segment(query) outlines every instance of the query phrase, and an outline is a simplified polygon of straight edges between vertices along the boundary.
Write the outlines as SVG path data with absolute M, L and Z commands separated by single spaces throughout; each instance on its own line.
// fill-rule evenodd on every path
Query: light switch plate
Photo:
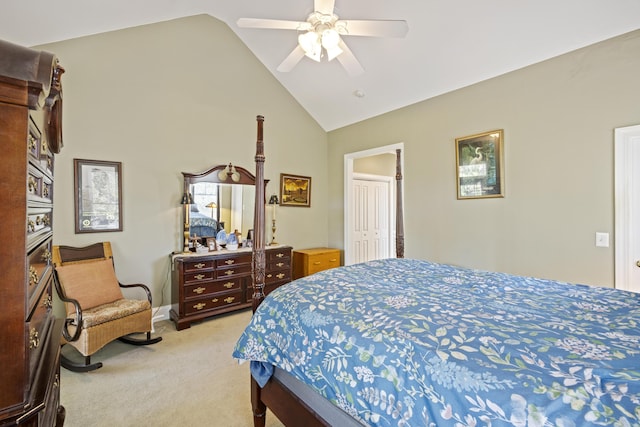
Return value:
M 601 232 L 596 232 L 595 237 L 595 246 L 600 247 L 609 247 L 609 233 Z

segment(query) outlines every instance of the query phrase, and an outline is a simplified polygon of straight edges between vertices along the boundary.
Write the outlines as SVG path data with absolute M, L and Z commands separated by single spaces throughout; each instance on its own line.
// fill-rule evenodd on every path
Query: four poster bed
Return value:
M 379 426 L 475 425 L 558 426 L 595 425 L 640 426 L 640 294 L 611 289 L 475 270 L 403 258 L 401 176 L 398 163 L 397 258 L 342 267 L 317 273 L 280 287 L 264 299 L 265 256 L 264 251 L 263 118 L 258 115 L 254 260 L 254 316 L 235 346 L 234 358 L 251 361 L 251 396 L 255 426 L 265 426 L 266 406 L 286 425 Z

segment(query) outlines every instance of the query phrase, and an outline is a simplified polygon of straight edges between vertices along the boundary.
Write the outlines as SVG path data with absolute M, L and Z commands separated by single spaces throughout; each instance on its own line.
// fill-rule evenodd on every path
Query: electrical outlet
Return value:
M 609 247 L 609 233 L 601 232 L 596 232 L 595 237 L 595 246 L 598 247 Z

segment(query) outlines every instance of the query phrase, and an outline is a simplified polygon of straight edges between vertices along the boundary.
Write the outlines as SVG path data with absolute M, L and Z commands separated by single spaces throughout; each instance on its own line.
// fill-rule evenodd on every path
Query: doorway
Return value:
M 365 259 L 380 259 L 376 256 L 384 257 L 395 256 L 396 232 L 395 228 L 396 218 L 394 210 L 396 198 L 394 187 L 396 150 L 400 150 L 400 156 L 402 168 L 404 167 L 404 143 L 399 143 L 353 153 L 344 154 L 344 177 L 344 265 L 350 265 Z M 377 242 L 373 247 L 374 251 L 368 251 L 364 258 L 358 228 L 363 224 L 358 220 L 360 212 L 363 193 L 356 193 L 362 189 L 363 176 L 366 181 L 379 182 L 371 194 L 378 198 L 377 202 L 370 205 L 374 207 L 373 215 L 379 215 L 378 219 L 386 222 L 388 226 L 379 227 L 379 235 L 372 239 Z M 357 165 L 365 164 L 367 160 L 383 159 L 387 155 L 393 159 L 392 167 L 379 165 L 363 169 Z M 388 190 L 387 196 L 382 195 L 387 188 Z M 375 245 L 384 245 L 383 250 L 379 250 L 380 246 Z
M 636 292 L 640 292 L 640 217 L 638 213 L 640 209 L 640 125 L 615 129 L 615 242 L 615 288 Z

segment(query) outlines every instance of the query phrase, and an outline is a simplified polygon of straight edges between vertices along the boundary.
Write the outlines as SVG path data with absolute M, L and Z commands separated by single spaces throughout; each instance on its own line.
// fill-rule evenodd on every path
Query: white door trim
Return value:
M 615 236 L 615 274 L 614 278 L 615 288 L 627 290 L 632 290 L 632 281 L 633 269 L 636 269 L 632 244 L 635 238 L 640 240 L 640 236 L 630 237 L 632 232 L 633 200 L 633 161 L 634 157 L 633 152 L 634 146 L 632 142 L 640 142 L 640 125 L 615 128 L 614 156 L 615 168 Z M 638 145 L 635 145 L 637 151 Z
M 397 143 L 389 145 L 347 154 L 344 155 L 344 218 L 344 241 L 343 245 L 344 249 L 344 265 L 351 265 L 353 262 L 353 257 L 350 250 L 352 241 L 350 230 L 352 229 L 350 221 L 352 220 L 351 209 L 351 201 L 353 197 L 352 187 L 353 175 L 353 168 L 354 160 L 356 159 L 388 153 L 396 154 L 396 150 L 400 150 L 402 170 L 402 175 L 404 178 L 404 143 Z M 395 248 L 395 227 L 393 225 L 389 228 L 394 230 L 392 234 L 393 239 L 390 239 L 393 248 Z M 395 201 L 395 190 L 393 198 Z M 404 179 L 402 185 L 404 189 Z

